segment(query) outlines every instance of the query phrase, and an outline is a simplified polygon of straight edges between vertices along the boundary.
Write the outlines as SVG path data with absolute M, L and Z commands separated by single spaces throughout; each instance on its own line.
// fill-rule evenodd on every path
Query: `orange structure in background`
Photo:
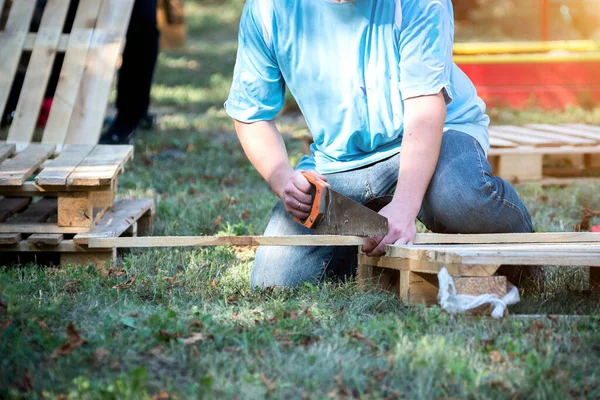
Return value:
M 516 108 L 525 108 L 535 106 L 547 109 L 561 109 L 569 105 L 591 106 L 600 102 L 600 52 L 594 41 L 549 41 L 543 42 L 488 43 L 470 43 L 456 44 L 454 48 L 454 60 L 473 82 L 477 88 L 479 94 L 489 106 L 508 106 Z

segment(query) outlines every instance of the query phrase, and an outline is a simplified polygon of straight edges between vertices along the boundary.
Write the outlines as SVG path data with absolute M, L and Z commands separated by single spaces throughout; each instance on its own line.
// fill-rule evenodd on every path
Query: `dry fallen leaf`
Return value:
M 11 320 L 7 319 L 8 320 L 0 321 L 0 333 L 1 333 L 7 328 L 11 325 Z
M 115 370 L 119 368 L 120 364 L 118 360 L 116 359 L 112 359 L 110 364 L 110 368 L 113 370 Z
M 0 314 L 6 314 L 8 311 L 8 306 L 6 302 L 0 300 Z
M 192 348 L 193 352 L 195 357 L 199 357 L 200 355 L 200 353 L 198 347 L 194 345 Z
M 48 326 L 47 325 L 44 321 L 38 321 L 36 322 L 39 327 L 44 330 L 49 330 Z
M 79 287 L 81 284 L 81 280 L 77 279 L 75 280 L 71 280 L 66 282 L 63 286 L 62 290 L 67 293 L 72 294 L 79 292 Z
M 203 329 L 204 325 L 201 321 L 197 320 L 193 320 L 195 321 L 192 321 L 188 324 L 187 329 L 190 330 L 193 328 Z
M 24 374 L 20 379 L 17 384 L 18 387 L 21 392 L 28 392 L 33 391 L 33 383 L 31 375 L 29 369 L 26 369 Z
M 500 362 L 502 358 L 500 352 L 497 350 L 493 350 L 491 351 L 490 351 L 489 355 L 492 361 L 496 362 Z
M 216 282 L 213 278 L 211 281 L 211 287 L 216 290 L 217 288 Z
M 67 339 L 68 341 L 54 350 L 51 356 L 53 359 L 70 354 L 75 348 L 79 346 L 87 343 L 87 340 L 81 338 L 77 331 L 72 323 L 69 323 L 66 329 Z
M 355 330 L 351 330 L 346 334 L 349 336 L 355 339 L 368 345 L 373 349 L 377 349 L 377 346 L 368 338 L 357 331 Z
M 161 389 L 160 392 L 152 397 L 152 400 L 168 400 L 171 398 L 169 394 L 163 389 Z
M 264 372 L 261 372 L 260 374 L 260 378 L 263 383 L 266 387 L 268 392 L 270 392 L 276 389 L 276 379 L 269 380 L 266 376 Z
M 245 209 L 242 213 L 241 216 L 242 220 L 247 220 L 249 219 L 251 215 L 251 211 L 249 209 Z
M 200 332 L 196 332 L 190 336 L 183 339 L 184 346 L 185 345 L 189 345 L 201 342 L 207 339 L 207 338 L 204 334 Z
M 218 229 L 222 221 L 222 216 L 220 215 L 218 216 L 217 216 L 214 222 L 214 225 L 215 229 Z
M 114 285 L 113 288 L 114 289 L 123 290 L 128 288 L 132 286 L 135 282 L 137 278 L 137 275 L 134 275 L 134 276 L 124 283 Z
M 94 351 L 94 358 L 96 362 L 97 363 L 101 363 L 110 353 L 107 349 L 103 348 L 99 348 Z

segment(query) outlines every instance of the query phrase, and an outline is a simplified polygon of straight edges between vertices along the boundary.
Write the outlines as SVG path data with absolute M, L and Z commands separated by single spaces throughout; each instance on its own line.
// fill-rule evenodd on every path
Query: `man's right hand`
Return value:
M 304 176 L 301 171 L 294 171 L 288 179 L 280 196 L 284 204 L 286 210 L 289 214 L 302 220 L 305 220 L 308 216 L 312 206 L 311 185 Z M 323 180 L 327 181 L 326 177 L 313 170 L 311 172 Z

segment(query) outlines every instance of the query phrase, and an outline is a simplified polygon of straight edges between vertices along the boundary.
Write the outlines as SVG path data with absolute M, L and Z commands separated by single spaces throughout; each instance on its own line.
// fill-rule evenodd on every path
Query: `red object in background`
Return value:
M 594 225 L 593 227 L 592 225 L 591 232 L 600 232 L 600 225 Z
M 518 56 L 510 60 L 499 60 L 495 63 L 491 58 L 481 62 L 473 61 L 466 63 L 457 62 L 459 67 L 463 70 L 476 86 L 479 96 L 485 101 L 488 106 L 508 106 L 519 109 L 535 107 L 540 107 L 546 109 L 563 109 L 569 105 L 587 105 L 600 103 L 600 56 L 583 59 L 565 57 L 561 59 L 553 60 L 549 56 L 547 60 L 539 57 L 528 60 L 526 55 L 519 60 Z
M 37 123 L 37 127 L 41 129 L 44 128 L 47 122 L 52 104 L 53 100 L 52 98 L 47 98 L 43 100 L 39 116 L 38 117 Z

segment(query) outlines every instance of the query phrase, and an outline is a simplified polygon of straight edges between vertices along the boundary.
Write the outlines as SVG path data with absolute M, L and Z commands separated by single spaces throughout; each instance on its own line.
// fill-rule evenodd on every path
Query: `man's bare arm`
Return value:
M 385 245 L 393 243 L 402 244 L 412 243 L 416 234 L 416 228 L 415 221 L 424 197 L 436 167 L 439 156 L 446 113 L 446 106 L 442 92 L 435 95 L 421 96 L 405 100 L 404 105 L 405 122 L 401 153 L 399 178 L 393 200 L 390 204 L 379 212 L 388 218 L 389 224 L 388 234 L 382 238 L 375 238 L 363 247 L 364 251 L 372 255 L 382 255 L 385 251 Z
M 292 215 L 304 220 L 308 215 L 311 206 L 310 185 L 299 171 L 295 171 L 290 163 L 283 139 L 274 122 L 270 121 L 261 121 L 250 123 L 245 123 L 238 121 L 234 121 L 237 134 L 245 153 L 252 164 L 259 173 L 267 182 L 273 191 L 284 203 L 286 210 Z

